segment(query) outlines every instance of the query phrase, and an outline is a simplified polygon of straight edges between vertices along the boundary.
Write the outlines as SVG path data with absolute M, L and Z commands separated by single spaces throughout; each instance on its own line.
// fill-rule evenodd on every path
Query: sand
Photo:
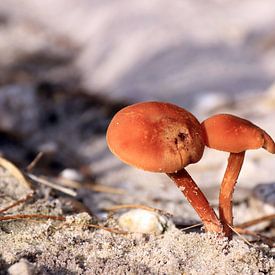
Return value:
M 28 269 L 29 274 L 274 274 L 275 266 L 271 248 L 261 242 L 249 244 L 237 237 L 230 241 L 214 234 L 199 232 L 187 233 L 177 228 L 170 218 L 164 231 L 157 234 L 131 233 L 126 234 L 109 232 L 104 229 L 89 228 L 89 224 L 99 224 L 99 220 L 85 212 L 72 215 L 73 207 L 64 206 L 59 199 L 48 195 L 47 188 L 39 187 L 35 196 L 29 201 L 13 209 L 9 210 L 10 214 L 35 213 L 66 216 L 66 221 L 40 220 L 18 220 L 1 222 L 0 246 L 1 256 L 1 274 L 6 274 L 7 270 L 14 274 L 21 274 L 23 267 Z M 0 180 L 0 185 L 6 196 L 10 198 L 8 202 L 1 199 L 1 208 L 12 201 L 11 197 L 22 197 L 31 191 L 21 187 L 21 192 L 19 196 L 20 184 L 2 168 Z M 118 223 L 119 213 L 100 222 L 104 226 L 122 231 Z

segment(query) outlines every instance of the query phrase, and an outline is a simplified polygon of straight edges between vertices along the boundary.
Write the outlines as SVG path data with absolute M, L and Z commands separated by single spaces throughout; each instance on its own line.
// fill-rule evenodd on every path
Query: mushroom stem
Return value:
M 245 155 L 245 151 L 238 153 L 230 153 L 226 170 L 221 184 L 219 198 L 219 216 L 224 228 L 225 235 L 230 239 L 232 238 L 232 230 L 229 226 L 233 227 L 233 212 L 232 201 L 234 189 L 241 169 L 242 167 Z
M 220 233 L 218 234 L 223 234 L 223 227 L 217 216 L 205 196 L 202 192 L 189 174 L 184 168 L 179 171 L 174 173 L 166 173 L 175 183 L 184 195 L 195 210 L 201 219 L 204 225 L 206 231 L 211 232 Z

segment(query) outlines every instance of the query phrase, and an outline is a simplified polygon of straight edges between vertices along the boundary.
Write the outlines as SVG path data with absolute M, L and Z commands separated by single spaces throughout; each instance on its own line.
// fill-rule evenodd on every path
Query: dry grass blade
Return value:
M 2 209 L 0 209 L 0 213 L 6 212 L 8 210 L 20 204 L 25 202 L 33 196 L 33 193 L 30 194 L 25 197 L 25 198 L 18 200 L 12 204 Z
M 53 179 L 55 180 L 55 181 L 59 183 L 59 184 L 64 186 L 67 187 L 77 189 L 81 188 L 84 186 L 81 183 L 73 180 L 62 177 L 57 177 Z
M 83 183 L 79 183 L 79 182 L 61 177 L 56 178 L 56 180 L 61 184 L 65 186 L 66 186 L 77 189 L 82 188 L 86 188 L 92 191 L 105 193 L 118 194 L 122 194 L 120 195 L 126 194 L 126 192 L 125 190 L 120 188 L 116 188 L 100 184 L 86 183 L 88 182 Z
M 64 187 L 60 185 L 50 181 L 44 178 L 33 175 L 34 174 L 27 173 L 27 176 L 35 182 L 37 182 L 41 184 L 45 185 L 51 188 L 59 191 L 71 196 L 75 197 L 78 194 L 75 191 L 69 188 Z
M 44 154 L 43 152 L 39 152 L 33 160 L 27 167 L 26 170 L 29 172 L 31 172 L 33 169 L 37 164 L 40 160 Z
M 142 209 L 153 212 L 157 212 L 161 210 L 157 209 L 144 205 L 134 204 L 123 204 L 121 205 L 117 205 L 110 207 L 104 209 L 104 210 L 112 212 L 113 211 L 115 211 L 123 209 Z
M 257 233 L 250 230 L 249 230 L 242 228 L 238 227 L 234 227 L 236 233 L 237 232 L 241 234 L 247 235 L 255 237 L 259 240 L 260 240 L 266 244 L 271 247 L 274 247 L 274 241 L 272 239 L 262 235 L 262 234 Z
M 0 221 L 16 220 L 27 219 L 49 219 L 61 221 L 65 221 L 66 220 L 65 217 L 61 216 L 46 215 L 40 214 L 18 214 L 14 215 L 10 215 L 0 216 Z
M 26 179 L 25 178 L 21 171 L 13 164 L 9 161 L 4 158 L 0 157 L 0 166 L 1 166 L 10 172 L 12 176 L 14 176 L 19 182 L 21 184 L 25 187 L 29 189 L 31 189 L 30 185 Z
M 247 239 L 243 237 L 239 231 L 238 232 L 237 228 L 233 227 L 228 224 L 229 228 L 234 232 L 246 243 L 250 246 L 253 246 Z
M 201 223 L 197 223 L 199 224 L 195 224 L 184 228 L 180 229 L 181 231 L 185 231 L 190 229 L 198 227 L 204 225 Z
M 275 220 L 275 214 L 270 215 L 264 216 L 256 219 L 250 220 L 252 221 L 245 222 L 241 224 L 238 224 L 237 227 L 240 228 L 244 228 L 252 226 L 262 222 Z
M 91 185 L 85 184 L 84 186 L 89 189 L 96 192 L 108 193 L 121 195 L 126 194 L 126 191 L 124 189 L 111 187 L 104 185 L 99 184 Z

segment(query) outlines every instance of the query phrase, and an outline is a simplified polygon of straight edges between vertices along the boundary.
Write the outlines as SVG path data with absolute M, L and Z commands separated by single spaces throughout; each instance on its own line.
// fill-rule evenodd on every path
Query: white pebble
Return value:
M 165 228 L 167 228 L 168 221 L 165 217 L 153 212 L 141 209 L 136 209 L 127 212 L 121 215 L 119 219 L 119 224 L 122 229 L 130 232 L 141 233 L 158 234 L 162 234 L 165 230 Z
M 74 169 L 67 168 L 63 170 L 60 174 L 61 177 L 69 180 L 75 181 L 79 181 L 83 180 L 83 178 L 81 174 L 77 171 Z
M 22 259 L 20 261 L 16 263 L 9 267 L 8 271 L 10 275 L 32 275 L 33 273 L 33 268 L 32 264 L 27 261 L 28 260 Z

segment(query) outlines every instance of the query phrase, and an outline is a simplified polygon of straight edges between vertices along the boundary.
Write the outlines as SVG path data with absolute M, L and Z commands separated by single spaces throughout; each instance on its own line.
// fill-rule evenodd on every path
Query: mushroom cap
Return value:
M 187 165 L 199 161 L 202 157 L 205 145 L 203 138 L 201 126 L 197 119 L 189 112 L 184 109 L 170 103 L 154 102 L 142 102 L 126 107 L 119 111 L 113 118 L 107 130 L 107 142 L 110 149 L 117 157 L 126 163 L 147 171 L 171 173 L 178 171 Z
M 275 144 L 271 137 L 263 130 L 249 121 L 245 119 L 233 115 L 227 114 L 220 114 L 210 117 L 202 122 L 202 128 L 204 132 L 205 142 L 206 146 L 219 150 L 228 152 L 237 153 L 250 149 L 264 148 L 271 153 L 275 154 Z

